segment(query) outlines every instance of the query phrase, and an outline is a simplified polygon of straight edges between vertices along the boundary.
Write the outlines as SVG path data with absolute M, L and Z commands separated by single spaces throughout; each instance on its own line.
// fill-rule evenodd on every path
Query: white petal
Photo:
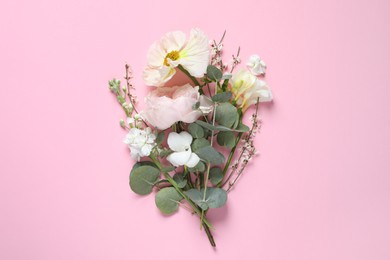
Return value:
M 200 159 L 197 154 L 193 153 L 191 153 L 191 155 L 189 159 L 185 165 L 189 167 L 191 167 L 191 168 L 196 166 L 200 160 Z
M 148 51 L 147 56 L 148 65 L 154 67 L 158 67 L 162 65 L 167 54 L 163 49 L 160 43 L 158 42 L 156 42 L 152 44 Z
M 188 133 L 184 131 L 179 134 L 175 132 L 171 132 L 168 137 L 167 142 L 170 149 L 176 152 L 181 152 L 185 151 L 189 149 L 192 142 L 192 136 Z
M 149 67 L 145 68 L 143 74 L 143 78 L 147 86 L 155 86 L 159 87 L 162 86 L 174 76 L 176 72 L 177 71 L 173 68 L 163 66 L 159 68 L 155 68 Z
M 186 164 L 189 160 L 191 156 L 192 153 L 191 150 L 186 150 L 188 151 L 179 152 L 175 152 L 171 154 L 167 157 L 167 160 L 173 165 L 177 167 L 177 166 L 181 166 Z
M 169 32 L 161 39 L 160 43 L 162 48 L 168 53 L 172 51 L 180 51 L 183 47 L 185 43 L 186 39 L 186 37 L 184 33 L 180 31 L 172 31 L 174 32 Z
M 180 63 L 192 76 L 197 77 L 202 77 L 206 72 L 208 64 L 210 52 L 208 43 L 209 41 L 207 37 L 203 32 L 198 29 L 192 29 L 191 31 L 190 38 L 187 44 L 184 48 L 180 53 Z

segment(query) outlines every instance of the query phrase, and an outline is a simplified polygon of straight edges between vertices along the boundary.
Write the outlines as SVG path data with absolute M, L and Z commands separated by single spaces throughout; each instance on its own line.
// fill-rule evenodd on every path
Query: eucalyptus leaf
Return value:
M 209 178 L 211 183 L 215 185 L 216 185 L 221 182 L 223 178 L 223 174 L 221 169 L 217 167 L 214 167 L 210 169 Z
M 209 146 L 205 146 L 195 151 L 195 152 L 201 159 L 214 165 L 218 165 L 223 163 L 225 160 L 224 156 L 213 148 L 214 147 Z
M 157 145 L 160 145 L 164 140 L 165 136 L 165 132 L 163 131 L 162 131 L 157 134 L 156 141 Z
M 224 102 L 228 102 L 232 97 L 232 92 L 221 92 L 223 93 L 219 93 L 215 95 L 211 98 L 213 102 L 222 103 Z
M 244 124 L 243 123 L 239 123 L 238 127 L 235 129 L 235 131 L 240 132 L 246 132 L 250 131 L 250 128 Z
M 179 188 L 184 188 L 186 185 L 187 181 L 184 177 L 182 173 L 178 173 L 174 175 L 173 178 L 174 180 L 177 184 Z
M 227 199 L 227 195 L 226 191 L 220 188 L 216 188 L 210 187 L 206 189 L 206 202 L 209 208 L 217 208 L 221 207 L 226 203 Z M 201 189 L 201 194 L 203 190 L 204 189 Z
M 226 203 L 227 199 L 227 195 L 226 191 L 220 188 L 218 188 L 208 187 L 206 191 L 206 195 L 204 198 L 204 189 L 199 190 L 195 189 L 191 189 L 185 192 L 188 197 L 203 210 L 207 210 L 209 208 L 217 208 L 221 207 Z
M 208 65 L 207 70 L 207 76 L 212 80 L 218 82 L 216 81 L 220 81 L 223 75 L 222 76 L 222 71 L 216 67 L 212 65 Z
M 215 118 L 216 120 L 219 124 L 224 126 L 230 128 L 234 125 L 237 119 L 237 108 L 235 107 L 231 104 L 227 102 L 218 105 L 216 109 Z
M 187 169 L 191 172 L 204 172 L 206 168 L 205 164 L 201 161 L 199 161 L 197 165 L 195 167 L 189 168 Z
M 195 139 L 192 145 L 191 146 L 193 152 L 194 152 L 203 147 L 210 146 L 210 142 L 204 138 L 198 138 L 200 139 Z
M 164 188 L 157 192 L 156 196 L 155 197 L 155 203 L 162 213 L 167 214 L 171 214 L 177 211 L 179 206 L 180 201 L 184 198 L 178 193 L 174 187 L 166 187 L 168 188 Z
M 176 169 L 175 168 L 174 166 L 168 166 L 161 169 L 162 172 L 170 172 Z
M 217 136 L 217 141 L 220 146 L 224 146 L 229 148 L 233 148 L 235 144 L 235 136 L 233 132 L 219 132 Z
M 192 138 L 203 138 L 204 136 L 204 132 L 203 128 L 199 125 L 195 123 L 191 123 L 188 128 L 188 132 L 194 137 Z
M 130 186 L 132 190 L 136 193 L 140 195 L 146 195 L 150 193 L 151 193 L 153 186 L 157 181 L 159 177 L 160 173 L 158 169 L 152 166 L 148 165 L 137 165 L 139 166 L 134 166 L 130 174 Z
M 196 204 L 203 210 L 207 210 L 208 208 L 207 202 L 204 200 L 203 199 L 203 193 L 200 191 L 196 189 L 191 189 L 185 192 L 185 194 Z

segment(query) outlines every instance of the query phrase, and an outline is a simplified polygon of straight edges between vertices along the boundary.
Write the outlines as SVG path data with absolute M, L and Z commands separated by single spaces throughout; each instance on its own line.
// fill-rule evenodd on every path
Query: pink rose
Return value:
M 191 123 L 197 120 L 203 113 L 199 110 L 194 110 L 193 107 L 200 99 L 199 86 L 193 87 L 189 84 L 181 86 L 167 87 L 160 87 L 149 93 L 149 94 L 146 98 L 147 109 L 141 112 L 141 116 L 152 125 L 160 130 L 165 130 L 178 121 L 182 121 L 186 123 Z

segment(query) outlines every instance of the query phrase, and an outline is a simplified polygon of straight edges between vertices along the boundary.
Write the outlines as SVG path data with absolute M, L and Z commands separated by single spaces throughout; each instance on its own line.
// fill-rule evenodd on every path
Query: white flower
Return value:
M 210 98 L 204 95 L 201 95 L 199 99 L 199 103 L 200 103 L 199 109 L 202 113 L 203 115 L 207 115 L 211 112 L 213 111 L 214 105 L 214 104 Z
M 193 139 L 191 135 L 187 132 L 184 131 L 179 134 L 175 132 L 171 132 L 168 137 L 167 142 L 170 149 L 174 152 L 169 155 L 167 159 L 171 164 L 177 167 L 180 166 L 185 165 L 189 167 L 194 167 L 199 163 L 200 159 L 196 154 L 192 152 L 191 148 L 191 144 Z
M 238 106 L 244 111 L 250 106 L 256 103 L 259 97 L 259 102 L 268 102 L 272 100 L 272 94 L 270 89 L 265 81 L 259 79 L 248 71 L 243 69 L 234 74 L 231 80 L 232 84 L 230 85 L 230 89 Z
M 265 74 L 266 70 L 266 65 L 264 61 L 260 59 L 261 58 L 257 55 L 253 55 L 251 56 L 250 56 L 249 60 L 246 65 L 252 74 L 256 76 Z
M 182 65 L 193 77 L 202 77 L 206 72 L 210 53 L 207 36 L 203 32 L 198 29 L 191 29 L 190 38 L 186 42 L 186 37 L 184 33 L 180 31 L 169 32 L 159 41 L 155 42 L 150 48 L 147 56 L 148 62 L 147 68 L 144 70 L 143 77 L 147 86 L 162 86 L 173 77 L 176 72 L 175 68 L 179 65 Z
M 139 161 L 141 157 L 148 156 L 149 156 L 152 150 L 156 145 L 155 141 L 156 137 L 152 132 L 150 128 L 149 127 L 144 130 L 136 128 L 131 128 L 124 141 L 128 146 L 131 152 L 131 154 L 132 158 L 138 161 Z

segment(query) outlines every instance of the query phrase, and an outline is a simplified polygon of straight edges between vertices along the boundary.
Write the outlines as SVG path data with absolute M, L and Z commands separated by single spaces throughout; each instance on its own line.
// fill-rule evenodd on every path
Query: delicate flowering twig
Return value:
M 135 89 L 131 82 L 132 77 L 132 73 L 130 65 L 129 66 L 126 62 L 125 67 L 125 77 L 127 87 L 126 91 L 125 91 L 128 97 L 130 103 L 133 109 L 136 113 L 137 114 L 139 114 L 138 110 L 136 108 L 136 102 L 137 104 L 136 96 L 131 93 L 132 92 L 130 91 Z M 148 124 L 142 117 L 140 118 L 145 125 L 148 126 Z
M 221 70 L 223 71 L 227 68 L 225 64 L 224 66 L 222 59 L 222 55 L 223 41 L 225 37 L 226 33 L 226 30 L 225 30 L 218 44 L 214 39 L 211 44 L 212 51 L 211 64 L 214 65 L 218 65 Z
M 239 56 L 240 54 L 240 48 L 239 46 L 236 56 L 232 55 L 232 67 L 230 71 L 230 73 L 232 73 L 236 66 L 240 63 L 241 63 L 241 60 Z
M 255 135 L 258 130 L 260 125 L 257 119 L 259 106 L 259 97 L 256 103 L 255 113 L 252 116 L 251 120 L 252 122 L 252 126 L 248 134 L 244 139 L 245 144 L 242 148 L 239 157 L 233 165 L 232 170 L 227 178 L 221 185 L 221 187 L 223 187 L 229 182 L 229 186 L 227 190 L 228 191 L 230 191 L 240 176 L 242 175 L 243 171 L 250 160 L 255 154 L 256 150 L 253 143 Z M 237 170 L 238 172 L 234 180 L 230 183 L 229 181 L 233 175 L 235 174 Z M 240 165 L 242 167 L 241 168 L 238 170 Z

